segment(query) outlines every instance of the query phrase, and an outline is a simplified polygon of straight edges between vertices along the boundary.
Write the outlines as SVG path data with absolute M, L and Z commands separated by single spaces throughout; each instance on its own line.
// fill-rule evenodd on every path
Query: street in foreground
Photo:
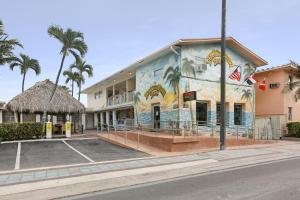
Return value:
M 300 158 L 251 167 L 211 174 L 190 177 L 178 179 L 174 179 L 168 182 L 162 182 L 131 187 L 98 193 L 94 193 L 70 198 L 67 199 L 110 200 L 119 200 L 123 199 L 138 200 L 142 199 L 145 200 L 184 200 L 200 200 L 198 199 L 213 200 L 219 199 L 228 200 L 236 200 L 241 199 L 245 200 L 249 199 L 254 200 L 296 200 L 300 199 Z

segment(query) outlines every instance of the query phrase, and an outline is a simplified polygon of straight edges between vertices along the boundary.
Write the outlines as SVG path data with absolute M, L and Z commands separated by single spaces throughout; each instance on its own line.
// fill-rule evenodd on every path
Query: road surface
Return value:
M 246 168 L 231 170 L 233 171 L 225 171 L 213 174 L 195 176 L 171 180 L 167 182 L 150 183 L 142 185 L 120 189 L 96 193 L 92 193 L 74 197 L 67 199 L 104 200 L 203 200 L 216 200 L 220 199 L 225 200 L 300 200 L 300 158 L 297 159 L 289 160 Z

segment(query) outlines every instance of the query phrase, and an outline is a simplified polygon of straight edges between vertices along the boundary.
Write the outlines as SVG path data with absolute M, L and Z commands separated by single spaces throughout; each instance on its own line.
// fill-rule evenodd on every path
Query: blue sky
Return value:
M 94 77 L 87 80 L 84 88 L 160 48 L 180 38 L 191 38 L 220 37 L 220 22 L 221 0 L 105 0 L 87 0 L 83 1 L 71 0 L 51 0 L 46 1 L 34 0 L 19 1 L 15 0 L 1 1 L 1 12 L 0 17 L 4 23 L 6 32 L 13 38 L 17 38 L 24 44 L 25 48 L 16 50 L 39 60 L 42 67 L 42 74 L 36 77 L 32 72 L 28 73 L 25 88 L 32 86 L 36 82 L 48 78 L 54 81 L 57 73 L 61 57 L 59 53 L 61 46 L 55 39 L 49 37 L 47 33 L 48 26 L 55 24 L 83 32 L 89 49 L 86 59 L 94 68 Z M 299 35 L 300 7 L 300 1 L 296 0 L 227 0 L 228 7 L 227 24 L 227 35 L 232 36 L 269 62 L 270 66 L 287 63 L 289 59 L 300 61 L 300 53 L 299 49 L 300 39 Z M 19 70 L 10 71 L 7 66 L 0 66 L 0 100 L 8 101 L 21 91 L 21 76 Z M 66 60 L 65 69 L 74 61 L 71 57 Z M 64 83 L 64 76 L 59 83 Z M 83 103 L 87 100 L 84 96 Z

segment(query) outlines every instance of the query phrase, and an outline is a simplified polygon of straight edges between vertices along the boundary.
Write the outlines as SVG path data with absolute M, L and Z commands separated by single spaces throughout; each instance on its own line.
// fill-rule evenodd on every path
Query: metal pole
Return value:
M 221 39 L 221 110 L 220 115 L 221 113 L 220 120 L 221 118 L 220 135 L 220 150 L 225 150 L 225 146 L 226 128 L 226 124 L 225 126 L 226 118 L 226 107 L 225 103 L 226 99 L 225 100 L 226 94 L 226 71 L 225 54 L 226 56 L 225 50 L 225 46 L 226 46 L 225 42 L 226 26 L 226 0 L 222 0 L 222 12 Z

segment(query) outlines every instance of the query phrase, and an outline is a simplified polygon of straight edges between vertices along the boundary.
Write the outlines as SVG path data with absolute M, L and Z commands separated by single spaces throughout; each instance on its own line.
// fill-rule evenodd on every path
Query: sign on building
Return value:
M 189 101 L 196 100 L 196 91 L 191 91 L 189 92 L 183 93 L 183 101 L 185 102 Z

